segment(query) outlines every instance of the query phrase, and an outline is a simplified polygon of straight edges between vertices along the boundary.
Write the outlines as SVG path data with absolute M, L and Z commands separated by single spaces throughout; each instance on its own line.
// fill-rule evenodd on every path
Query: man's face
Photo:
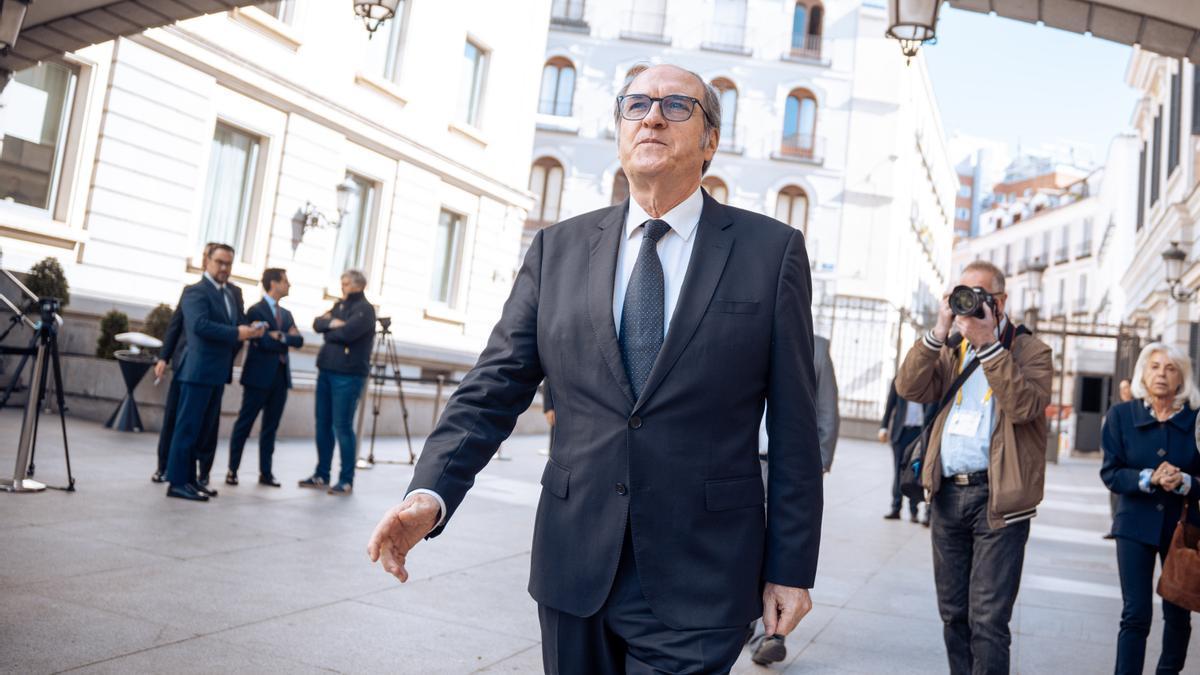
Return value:
M 1126 402 L 1133 399 L 1131 384 L 1129 380 L 1121 380 L 1119 384 L 1119 397 L 1122 402 Z
M 960 279 L 959 284 L 973 288 L 982 288 L 992 294 L 995 297 L 997 320 L 1003 315 L 1007 297 L 1006 293 L 996 293 L 996 287 L 995 280 L 990 273 L 984 270 L 969 270 L 964 273 Z
M 205 270 L 218 284 L 226 284 L 230 275 L 233 262 L 233 254 L 226 249 L 222 249 L 218 248 L 213 250 L 210 255 L 205 261 Z
M 714 155 L 718 142 L 718 130 L 713 130 L 705 141 L 704 114 L 700 104 L 696 104 L 689 119 L 682 122 L 668 121 L 662 114 L 660 102 L 654 102 L 647 117 L 638 121 L 619 119 L 618 148 L 621 165 L 627 175 L 637 178 L 650 179 L 678 176 L 700 181 L 702 164 Z M 636 76 L 626 94 L 642 94 L 656 98 L 677 94 L 703 100 L 704 92 L 701 84 L 690 73 L 672 66 L 656 66 L 648 69 Z
M 272 293 L 278 300 L 288 296 L 290 291 L 290 283 L 285 272 L 280 279 L 272 283 Z
M 363 290 L 360 286 L 356 285 L 349 276 L 342 276 L 340 280 L 343 299 L 347 298 L 351 294 Z

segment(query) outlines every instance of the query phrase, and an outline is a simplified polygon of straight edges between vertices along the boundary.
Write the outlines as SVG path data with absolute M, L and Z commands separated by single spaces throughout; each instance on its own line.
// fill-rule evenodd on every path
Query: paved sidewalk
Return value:
M 205 505 L 165 499 L 163 486 L 150 484 L 156 436 L 117 433 L 91 423 L 71 419 L 72 464 L 78 481 L 76 493 L 0 494 L 0 672 L 363 672 L 430 673 L 541 672 L 535 605 L 526 593 L 529 552 L 545 436 L 515 438 L 503 448 L 509 461 L 492 461 L 444 535 L 417 548 L 410 561 L 411 581 L 403 587 L 366 562 L 365 541 L 381 513 L 400 498 L 412 471 L 407 465 L 382 465 L 359 474 L 353 498 L 337 498 L 295 487 L 316 461 L 309 442 L 287 441 L 277 447 L 276 470 L 285 487 L 276 490 L 255 485 L 256 448 L 247 448 L 241 487 L 218 486 L 220 497 Z M 933 589 L 928 531 L 918 525 L 881 520 L 889 498 L 890 450 L 879 444 L 844 439 L 827 485 L 824 531 L 814 610 L 789 640 L 788 673 L 935 673 L 947 670 Z M 1015 673 L 1098 673 L 1111 671 L 1121 603 L 1112 544 L 1100 539 L 1108 520 L 1108 501 L 1094 461 L 1072 460 L 1049 469 L 1046 503 L 1034 524 L 1013 631 Z M 48 417 L 37 459 L 38 478 L 54 484 L 66 482 L 56 424 Z M 18 416 L 0 412 L 0 437 L 10 439 L 0 451 L 0 471 L 12 471 Z M 403 442 L 390 438 L 376 449 L 377 458 L 405 458 Z M 1151 666 L 1159 651 L 1160 621 L 1157 614 L 1147 658 Z M 736 672 L 766 673 L 743 657 Z M 1192 644 L 1190 663 L 1200 669 L 1199 639 Z M 226 442 L 221 442 L 217 466 L 226 461 Z

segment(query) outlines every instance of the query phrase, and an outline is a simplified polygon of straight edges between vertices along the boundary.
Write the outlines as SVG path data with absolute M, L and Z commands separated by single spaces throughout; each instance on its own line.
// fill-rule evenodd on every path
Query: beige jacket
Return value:
M 1023 334 L 1012 339 L 1010 351 L 999 342 L 979 352 L 980 367 L 993 391 L 996 421 L 991 440 L 988 479 L 990 492 L 988 518 L 991 527 L 998 528 L 1033 517 L 1043 496 L 1047 434 L 1046 408 L 1050 402 L 1053 371 L 1051 349 L 1033 335 Z M 907 354 L 895 379 L 896 390 L 901 397 L 917 403 L 939 403 L 958 374 L 959 351 L 945 347 L 928 332 L 914 344 Z M 939 489 L 943 478 L 940 454 L 942 432 L 949 413 L 949 406 L 940 412 L 933 425 L 921 480 L 931 499 Z

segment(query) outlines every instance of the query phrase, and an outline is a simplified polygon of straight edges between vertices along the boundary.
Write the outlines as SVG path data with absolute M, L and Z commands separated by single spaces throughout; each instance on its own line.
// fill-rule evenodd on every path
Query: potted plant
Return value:
M 115 335 L 129 331 L 129 320 L 127 315 L 117 310 L 112 310 L 103 315 L 100 321 L 100 335 L 97 341 L 96 357 L 115 360 L 115 352 L 125 347 L 115 339 Z

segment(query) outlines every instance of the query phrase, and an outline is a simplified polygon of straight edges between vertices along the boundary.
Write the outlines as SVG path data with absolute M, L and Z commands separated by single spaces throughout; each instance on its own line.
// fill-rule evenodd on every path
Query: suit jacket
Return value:
M 170 363 L 172 370 L 177 373 L 181 368 L 187 346 L 182 309 L 182 294 L 173 312 L 163 339 L 163 345 L 159 352 L 159 358 Z
M 278 368 L 284 369 L 287 388 L 293 387 L 290 373 L 289 348 L 299 348 L 303 346 L 303 338 L 299 335 L 289 335 L 288 332 L 295 324 L 290 310 L 280 307 L 281 323 L 277 324 L 273 313 L 268 303 L 262 299 L 246 311 L 246 322 L 265 321 L 268 325 L 268 331 L 279 331 L 283 333 L 283 341 L 277 340 L 267 334 L 257 339 L 249 341 L 246 358 L 243 364 L 240 379 L 242 385 L 268 390 L 274 382 Z
M 893 379 L 889 387 L 889 392 L 883 418 L 881 422 L 881 429 L 887 429 L 889 442 L 894 444 L 900 441 L 909 405 L 918 405 L 898 396 Z M 937 404 L 924 404 L 922 412 L 922 425 L 936 409 Z
M 631 532 L 642 590 L 656 617 L 676 629 L 744 626 L 760 615 L 763 581 L 797 587 L 812 587 L 817 563 L 822 507 L 822 484 L 815 409 L 810 275 L 802 233 L 768 217 L 722 205 L 705 195 L 694 248 L 670 328 L 638 400 L 634 399 L 623 363 L 612 312 L 617 253 L 629 202 L 586 214 L 537 232 L 502 313 L 477 364 L 451 397 L 417 464 L 410 489 L 431 489 L 444 499 L 450 520 L 473 481 L 530 403 L 543 377 L 552 380 L 557 422 L 535 525 L 529 590 L 537 602 L 579 617 L 599 611 L 612 586 L 627 526 Z M 758 423 L 768 398 L 780 413 L 767 415 L 771 446 L 766 513 L 757 447 Z
M 233 361 L 241 346 L 238 336 L 238 326 L 246 323 L 240 289 L 230 283 L 226 285 L 232 292 L 233 317 L 228 316 L 222 295 L 215 285 L 206 278 L 202 279 L 184 289 L 180 302 L 187 345 L 187 349 L 176 375 L 181 382 L 208 385 L 223 385 L 232 381 Z

